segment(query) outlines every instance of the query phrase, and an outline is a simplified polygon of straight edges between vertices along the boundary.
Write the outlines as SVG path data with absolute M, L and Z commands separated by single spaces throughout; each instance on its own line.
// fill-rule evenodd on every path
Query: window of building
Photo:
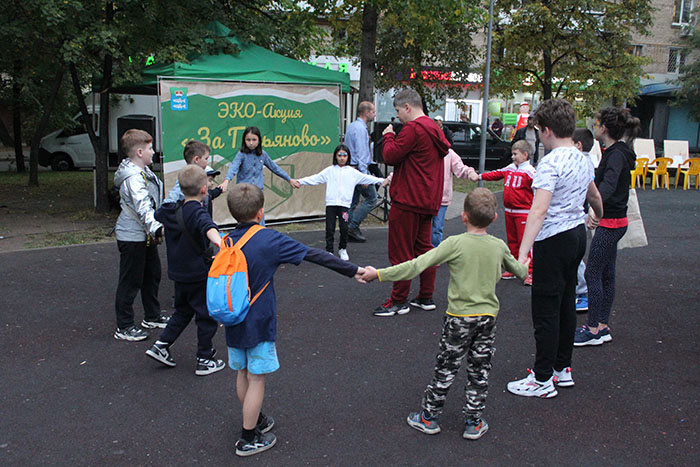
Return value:
M 628 46 L 627 50 L 629 54 L 634 56 L 638 56 L 638 57 L 643 55 L 643 46 L 641 45 L 632 45 Z
M 693 0 L 674 0 L 674 9 L 673 24 L 676 25 L 687 24 L 691 22 L 691 13 L 693 9 Z
M 684 65 L 686 60 L 686 53 L 683 49 L 675 48 L 669 49 L 669 54 L 667 71 L 670 73 L 677 73 L 680 71 L 680 67 Z

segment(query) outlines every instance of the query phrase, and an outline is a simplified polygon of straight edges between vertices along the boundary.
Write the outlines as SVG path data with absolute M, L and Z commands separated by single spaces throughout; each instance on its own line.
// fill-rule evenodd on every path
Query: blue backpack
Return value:
M 214 260 L 208 273 L 206 296 L 209 315 L 215 320 L 227 326 L 233 326 L 242 322 L 246 317 L 250 307 L 270 283 L 265 284 L 259 292 L 251 298 L 248 277 L 247 261 L 241 249 L 249 239 L 263 227 L 255 223 L 235 244 L 228 234 L 222 240 L 221 248 Z

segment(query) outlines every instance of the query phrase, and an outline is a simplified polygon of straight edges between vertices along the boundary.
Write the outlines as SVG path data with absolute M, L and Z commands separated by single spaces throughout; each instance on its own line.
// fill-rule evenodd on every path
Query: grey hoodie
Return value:
M 143 170 L 127 158 L 122 161 L 114 176 L 114 183 L 120 193 L 120 203 L 122 210 L 117 220 L 115 229 L 117 240 L 135 242 L 147 240 L 146 231 L 153 235 L 162 227 L 161 223 L 155 220 L 154 216 L 155 210 L 159 208 L 163 201 L 164 191 L 163 182 L 146 166 Z

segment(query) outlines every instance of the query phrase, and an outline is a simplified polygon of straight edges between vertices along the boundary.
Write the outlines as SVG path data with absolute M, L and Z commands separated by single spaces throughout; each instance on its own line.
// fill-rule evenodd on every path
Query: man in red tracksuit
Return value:
M 394 166 L 393 178 L 390 189 L 391 205 L 389 216 L 389 228 L 388 251 L 390 263 L 394 265 L 410 260 L 432 249 L 431 238 L 432 217 L 438 213 L 442 199 L 444 176 L 444 158 L 450 146 L 442 131 L 433 120 L 424 114 L 421 97 L 414 89 L 404 89 L 395 96 L 394 103 L 398 118 L 404 125 L 397 138 L 391 124 L 384 130 L 383 157 L 387 164 Z M 411 280 L 394 282 L 390 299 L 374 311 L 374 316 L 390 316 L 409 312 L 408 299 Z M 417 297 L 409 304 L 429 311 L 437 308 L 432 298 L 437 268 L 433 267 L 425 270 L 420 276 L 420 289 Z
M 505 221 L 508 245 L 513 256 L 517 258 L 522 240 L 527 219 L 533 200 L 533 193 L 532 184 L 536 171 L 529 161 L 532 148 L 529 142 L 525 140 L 520 140 L 512 144 L 512 157 L 513 163 L 504 168 L 479 175 L 478 180 L 494 181 L 505 178 L 503 196 L 503 202 L 505 213 Z M 528 286 L 532 286 L 532 263 L 530 263 L 529 272 L 523 283 Z M 514 279 L 514 275 L 506 271 L 502 275 L 502 279 Z

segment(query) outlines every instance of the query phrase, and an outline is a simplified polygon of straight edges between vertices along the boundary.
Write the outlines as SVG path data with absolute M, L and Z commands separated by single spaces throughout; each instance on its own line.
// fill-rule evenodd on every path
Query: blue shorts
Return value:
M 247 368 L 250 373 L 255 374 L 264 374 L 271 373 L 279 369 L 279 364 L 277 356 L 275 342 L 263 342 L 251 348 L 243 349 L 228 347 L 229 361 L 230 368 L 234 370 L 242 370 Z

